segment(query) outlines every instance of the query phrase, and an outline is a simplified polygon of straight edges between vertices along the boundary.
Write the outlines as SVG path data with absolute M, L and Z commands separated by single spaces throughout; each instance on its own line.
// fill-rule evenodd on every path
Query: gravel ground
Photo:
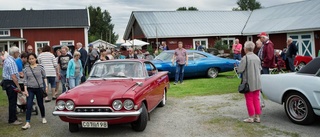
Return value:
M 41 124 L 41 120 L 40 116 L 32 115 L 31 125 L 32 125 L 31 129 L 24 131 L 20 130 L 21 126 L 10 126 L 15 133 L 7 133 L 3 136 L 41 136 L 46 137 L 71 136 L 101 136 L 122 137 L 126 136 L 135 137 L 170 137 L 195 137 L 201 136 L 205 137 L 218 136 L 237 136 L 241 137 L 254 136 L 311 136 L 319 136 L 320 119 L 315 124 L 308 126 L 302 126 L 291 123 L 284 111 L 283 106 L 266 100 L 266 106 L 263 110 L 263 113 L 260 124 L 256 123 L 253 124 L 243 123 L 242 120 L 247 117 L 247 113 L 243 96 L 239 94 L 228 94 L 224 95 L 220 95 L 196 97 L 189 97 L 180 99 L 176 98 L 169 98 L 165 107 L 155 109 L 150 115 L 151 120 L 148 123 L 147 127 L 144 132 L 136 132 L 131 129 L 130 124 L 110 125 L 108 129 L 81 129 L 80 132 L 74 133 L 70 133 L 68 130 L 68 123 L 62 122 L 59 118 L 52 115 L 52 113 L 54 106 L 54 102 L 45 103 L 48 124 Z M 0 128 L 4 126 L 8 126 L 5 115 L 7 115 L 5 112 L 1 114 Z M 19 118 L 25 119 L 25 114 L 19 114 Z M 0 129 L 0 133 L 4 132 Z

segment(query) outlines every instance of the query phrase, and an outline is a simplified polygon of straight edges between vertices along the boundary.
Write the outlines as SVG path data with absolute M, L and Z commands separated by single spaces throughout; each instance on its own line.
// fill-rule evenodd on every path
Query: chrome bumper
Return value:
M 135 116 L 139 116 L 141 114 L 142 110 L 142 108 L 141 107 L 138 111 L 128 112 L 81 112 L 65 111 L 54 111 L 52 114 L 55 116 L 60 116 L 77 117 L 118 117 Z

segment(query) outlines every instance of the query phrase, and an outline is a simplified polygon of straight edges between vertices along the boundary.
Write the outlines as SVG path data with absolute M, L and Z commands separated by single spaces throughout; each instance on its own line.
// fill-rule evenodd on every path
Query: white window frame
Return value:
M 226 40 L 228 45 L 230 45 L 232 45 L 227 47 L 229 48 L 227 49 L 230 49 L 230 47 L 232 48 L 232 46 L 234 43 L 235 43 L 235 39 L 237 38 L 233 37 L 230 37 L 228 38 L 221 38 L 222 42 Z M 231 44 L 229 43 L 230 39 L 231 40 L 234 42 Z
M 205 41 L 206 43 L 206 45 L 201 45 L 204 46 L 205 46 L 206 50 L 208 47 L 208 38 L 204 38 L 200 39 L 193 39 L 193 48 L 194 50 L 196 46 L 195 43 L 197 41 Z M 200 44 L 201 44 L 201 43 L 200 42 Z
M 74 45 L 74 40 L 61 40 L 60 43 L 60 45 L 63 45 L 63 43 L 67 43 L 71 42 L 72 44 L 70 45 Z M 68 43 L 68 45 L 69 45 L 69 44 Z
M 0 37 L 10 36 L 10 30 L 5 30 L 0 30 L 1 31 L 4 33 L 2 34 L 0 34 Z M 4 34 L 5 31 L 6 32 L 7 31 L 8 33 L 9 34 Z
M 42 44 L 41 48 L 42 47 L 43 48 L 43 43 L 47 43 L 49 47 L 50 45 L 50 41 L 35 41 L 35 54 L 38 55 L 38 48 L 37 44 L 40 43 Z
M 247 41 L 252 41 L 253 41 L 253 37 L 251 36 L 247 36 Z M 251 39 L 252 40 L 250 40 L 250 39 Z

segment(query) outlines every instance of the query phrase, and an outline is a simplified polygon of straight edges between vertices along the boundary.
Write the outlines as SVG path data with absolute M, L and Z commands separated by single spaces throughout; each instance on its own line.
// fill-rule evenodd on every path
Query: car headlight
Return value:
M 72 100 L 68 100 L 67 102 L 66 100 L 65 107 L 66 109 L 70 111 L 74 109 L 74 102 Z
M 126 110 L 131 110 L 134 106 L 134 104 L 132 100 L 130 100 L 128 99 L 124 101 L 123 105 Z
M 122 107 L 122 102 L 119 100 L 114 100 L 112 104 L 112 107 L 116 110 L 120 110 Z
M 64 110 L 65 108 L 65 102 L 62 100 L 61 100 L 57 102 L 56 107 L 58 110 Z

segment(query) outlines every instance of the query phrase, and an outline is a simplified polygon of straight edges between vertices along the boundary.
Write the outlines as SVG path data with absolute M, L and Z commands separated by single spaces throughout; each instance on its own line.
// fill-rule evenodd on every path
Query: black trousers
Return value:
M 14 91 L 14 87 L 16 87 L 13 81 L 9 80 L 5 80 L 4 86 L 6 87 L 6 93 L 8 98 L 9 104 L 8 111 L 9 109 L 9 118 L 8 123 L 12 123 L 16 121 L 17 119 L 17 109 L 16 111 L 17 105 L 17 92 Z

